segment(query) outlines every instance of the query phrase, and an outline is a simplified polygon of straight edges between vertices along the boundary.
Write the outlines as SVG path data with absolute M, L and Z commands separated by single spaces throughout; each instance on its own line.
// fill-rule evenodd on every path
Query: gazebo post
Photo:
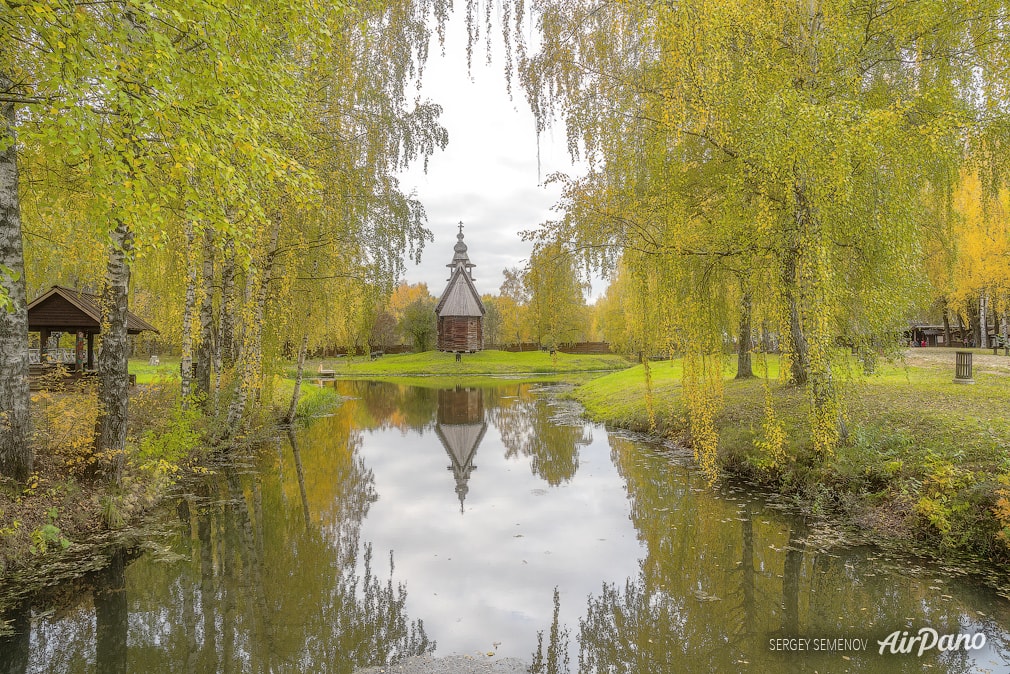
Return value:
M 46 354 L 47 346 L 50 336 L 50 330 L 47 328 L 40 328 L 40 340 L 39 361 L 43 366 L 46 362 Z
M 86 369 L 90 371 L 94 369 L 94 333 L 88 331 L 87 336 L 87 364 Z

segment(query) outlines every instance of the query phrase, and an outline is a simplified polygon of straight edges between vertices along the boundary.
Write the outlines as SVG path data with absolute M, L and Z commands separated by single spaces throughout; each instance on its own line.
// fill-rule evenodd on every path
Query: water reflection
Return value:
M 126 569 L 123 555 L 116 553 L 108 567 L 95 577 L 92 606 L 82 604 L 61 615 L 38 616 L 29 649 L 32 671 L 163 671 L 319 671 L 350 672 L 360 666 L 386 663 L 406 656 L 431 652 L 435 647 L 421 621 L 407 617 L 405 587 L 394 579 L 393 556 L 375 560 L 371 546 L 360 540 L 360 526 L 376 498 L 373 475 L 356 452 L 361 435 L 349 431 L 346 418 L 308 430 L 299 440 L 319 444 L 326 437 L 329 451 L 300 455 L 298 442 L 285 446 L 287 470 L 224 465 L 177 503 L 172 512 L 181 524 L 167 551 L 138 560 Z M 52 643 L 65 642 L 64 652 L 74 654 L 53 667 Z M 10 657 L 3 663 L 16 671 L 26 671 Z
M 174 531 L 134 563 L 114 552 L 106 568 L 68 589 L 0 608 L 14 630 L 0 641 L 0 671 L 350 671 L 414 654 L 488 653 L 526 658 L 541 672 L 843 671 L 880 672 L 1009 670 L 1006 601 L 934 567 L 912 567 L 872 549 L 828 547 L 812 525 L 768 507 L 755 495 L 713 492 L 679 456 L 578 421 L 559 403 L 520 383 L 491 388 L 414 389 L 390 384 L 341 384 L 339 392 L 353 397 L 331 416 L 281 438 L 252 460 L 223 465 L 165 509 L 163 525 Z M 876 642 L 895 630 L 915 631 L 926 625 L 944 633 L 984 631 L 987 649 L 969 654 L 878 655 Z M 783 652 L 769 648 L 771 638 L 865 638 L 867 651 Z
M 519 385 L 507 396 L 500 396 L 491 414 L 493 422 L 499 431 L 508 458 L 520 457 L 530 459 L 530 470 L 553 487 L 572 480 L 579 468 L 579 450 L 592 442 L 591 427 L 579 420 L 569 420 L 558 418 L 558 402 L 549 397 L 535 394 L 531 387 Z
M 452 389 L 438 389 L 437 423 L 434 430 L 452 462 L 448 468 L 453 474 L 455 485 L 455 492 L 459 500 L 460 512 L 464 513 L 464 500 L 469 489 L 468 482 L 471 474 L 477 467 L 473 464 L 477 449 L 487 430 L 488 425 L 485 419 L 483 400 L 483 391 L 479 388 L 466 388 L 458 386 Z
M 438 400 L 437 396 L 438 390 L 433 388 L 410 387 L 387 382 L 335 382 L 335 386 L 342 395 L 354 396 L 361 403 L 349 405 L 356 426 L 361 429 L 370 430 L 380 430 L 395 428 L 406 434 L 410 432 L 422 433 L 430 429 L 434 421 Z
M 128 609 L 125 575 L 126 553 L 122 548 L 113 553 L 108 566 L 97 574 L 93 597 L 96 625 L 96 658 L 100 671 L 112 674 L 119 674 L 127 671 L 127 647 Z
M 614 437 L 614 458 L 628 485 L 636 528 L 649 545 L 640 575 L 621 584 L 609 584 L 588 600 L 585 617 L 579 621 L 579 672 L 792 671 L 917 672 L 926 666 L 945 672 L 975 671 L 980 667 L 1006 670 L 1007 662 L 1006 628 L 979 622 L 979 596 L 951 579 L 924 579 L 899 573 L 894 565 L 864 549 L 821 550 L 808 544 L 810 533 L 802 523 L 759 510 L 753 502 L 723 501 L 720 509 L 681 472 L 679 478 L 656 479 L 663 457 L 644 457 L 636 444 Z M 927 652 L 921 657 L 878 653 L 878 641 L 894 630 L 916 631 L 924 625 L 944 632 L 985 631 L 990 646 L 972 654 Z M 770 639 L 783 637 L 864 639 L 866 646 L 841 651 L 788 653 L 772 650 Z M 990 598 L 985 607 L 1006 617 L 1006 604 Z M 693 507 L 699 501 L 707 507 Z
M 16 604 L 9 608 L 0 615 L 0 620 L 7 628 L 6 633 L 0 636 L 0 674 L 21 674 L 28 671 L 30 654 L 31 618 L 31 602 L 27 599 L 20 599 Z

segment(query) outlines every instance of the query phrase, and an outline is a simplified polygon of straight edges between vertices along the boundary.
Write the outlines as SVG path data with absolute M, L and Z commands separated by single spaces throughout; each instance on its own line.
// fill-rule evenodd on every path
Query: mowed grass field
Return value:
M 512 352 L 487 350 L 471 354 L 462 354 L 461 361 L 457 364 L 454 354 L 435 351 L 382 356 L 372 360 L 366 357 L 336 358 L 309 361 L 305 368 L 307 376 L 311 376 L 321 367 L 334 370 L 338 376 L 360 377 L 365 376 L 427 376 L 548 374 L 570 372 L 600 372 L 623 369 L 633 364 L 624 357 L 616 355 L 577 355 L 558 352 L 553 356 L 543 351 Z

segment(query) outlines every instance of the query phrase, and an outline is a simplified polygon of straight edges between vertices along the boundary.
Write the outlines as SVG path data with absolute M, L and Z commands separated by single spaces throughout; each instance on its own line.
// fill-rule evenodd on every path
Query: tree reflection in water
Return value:
M 359 539 L 361 523 L 375 499 L 374 477 L 357 454 L 359 433 L 348 431 L 347 419 L 325 419 L 291 438 L 290 452 L 281 457 L 290 469 L 283 471 L 224 464 L 176 504 L 181 529 L 161 556 L 168 564 L 146 556 L 126 569 L 120 555 L 95 579 L 94 614 L 83 604 L 66 616 L 42 616 L 34 629 L 27 669 L 18 658 L 7 657 L 7 671 L 93 671 L 97 662 L 99 671 L 216 671 L 220 672 L 315 671 L 350 672 L 359 667 L 382 664 L 435 650 L 422 622 L 406 616 L 406 588 L 393 580 L 393 556 L 388 559 L 388 573 L 378 572 L 371 547 Z M 300 439 L 341 451 L 298 452 Z M 67 643 L 67 656 L 54 661 L 50 656 L 56 643 Z M 265 452 L 261 461 L 280 461 L 275 453 Z M 306 522 L 308 526 L 288 526 L 292 521 Z
M 359 428 L 369 430 L 393 427 L 405 432 L 414 431 L 422 433 L 434 425 L 437 402 L 437 389 L 431 388 L 412 387 L 388 382 L 366 381 L 364 382 L 335 382 L 336 390 L 342 395 L 358 399 L 361 404 L 345 406 L 353 411 L 354 421 Z
M 0 674 L 21 674 L 28 671 L 30 651 L 31 621 L 31 602 L 26 598 L 19 600 L 16 604 L 5 611 L 0 617 L 0 625 L 4 628 L 0 638 Z
M 614 436 L 611 441 L 614 460 L 627 483 L 633 521 L 647 549 L 639 575 L 622 583 L 606 583 L 589 600 L 578 630 L 578 672 L 624 674 L 682 672 L 775 671 L 919 672 L 925 667 L 952 674 L 977 670 L 978 664 L 962 652 L 928 652 L 921 656 L 879 656 L 877 641 L 896 629 L 916 630 L 927 624 L 942 633 L 983 631 L 999 645 L 991 657 L 1005 657 L 1004 631 L 996 624 L 984 625 L 966 610 L 972 598 L 939 602 L 920 579 L 882 570 L 860 549 L 821 550 L 809 543 L 810 532 L 803 523 L 785 518 L 761 519 L 759 506 L 732 498 L 718 499 L 699 487 L 687 471 L 668 471 L 663 454 L 650 454 L 638 444 Z M 867 652 L 799 653 L 775 652 L 768 647 L 770 637 L 867 638 Z M 565 647 L 564 627 L 553 626 L 549 643 L 533 654 L 539 673 L 560 674 L 570 669 L 562 660 L 544 656 Z
M 127 671 L 127 636 L 129 616 L 125 576 L 126 556 L 125 550 L 119 549 L 113 553 L 109 565 L 97 574 L 96 585 L 93 595 L 96 623 L 96 658 L 99 671 L 111 674 L 119 674 Z
M 567 627 L 561 625 L 559 620 L 560 608 L 560 595 L 557 587 L 555 587 L 553 597 L 553 615 L 549 634 L 546 655 L 544 651 L 543 632 L 539 631 L 537 635 L 537 650 L 533 653 L 531 666 L 529 670 L 530 674 L 550 674 L 569 671 L 569 631 Z
M 220 466 L 165 513 L 176 532 L 130 566 L 114 557 L 105 570 L 60 590 L 60 602 L 41 597 L 0 609 L 15 630 L 0 640 L 0 673 L 36 671 L 330 671 L 343 672 L 435 650 L 422 622 L 407 615 L 404 577 L 423 588 L 411 601 L 451 641 L 458 611 L 441 611 L 446 595 L 423 599 L 446 576 L 454 590 L 451 607 L 483 607 L 503 597 L 498 626 L 523 652 L 537 672 L 586 672 L 840 671 L 865 672 L 969 671 L 994 664 L 1007 671 L 1006 608 L 986 592 L 928 569 L 916 575 L 873 549 L 831 547 L 818 542 L 817 527 L 764 506 L 758 497 L 727 491 L 720 496 L 675 455 L 617 435 L 583 450 L 590 433 L 581 426 L 552 425 L 558 407 L 531 394 L 527 385 L 443 392 L 386 385 L 367 385 L 360 396 L 253 458 Z M 363 449 L 370 428 L 432 434 L 421 445 L 437 452 L 435 425 L 474 441 L 455 445 L 467 466 L 481 440 L 493 447 L 500 431 L 504 449 L 487 453 L 476 476 L 504 476 L 494 497 L 507 507 L 474 509 L 487 523 L 523 524 L 525 536 L 501 535 L 515 563 L 512 570 L 501 563 L 493 526 L 475 547 L 477 565 L 429 560 L 436 537 L 407 533 L 397 523 L 417 501 L 415 465 L 445 466 L 440 455 L 403 467 L 403 455 L 381 443 Z M 960 653 L 881 657 L 875 642 L 895 630 L 916 630 L 924 625 L 946 633 L 983 631 L 992 647 L 976 661 Z M 777 637 L 866 638 L 868 653 L 773 653 L 767 640 Z M 564 564 L 541 563 L 528 552 L 559 551 L 552 537 L 569 529 L 582 535 L 565 538 Z M 462 529 L 472 518 L 453 517 L 450 539 L 472 543 L 477 527 Z M 495 639 L 484 611 L 473 611 L 472 632 Z M 362 526 L 367 516 L 369 526 L 385 517 L 397 537 L 384 539 Z M 383 508 L 371 508 L 378 498 L 375 476 L 363 460 L 367 455 L 385 490 Z M 530 488 L 543 480 L 566 489 L 543 490 L 531 504 Z M 484 578 L 484 596 L 455 580 Z M 552 573 L 532 601 L 518 596 Z M 504 457 L 529 457 L 532 475 Z M 396 570 L 384 551 L 399 543 Z M 387 394 L 403 401 L 400 410 L 389 410 Z M 548 621 L 547 601 L 554 586 L 554 616 Z M 535 652 L 532 636 L 538 626 L 543 630 Z M 396 431 L 384 437 L 400 449 Z M 572 525 L 585 514 L 584 530 Z
M 488 418 L 499 431 L 508 458 L 518 457 L 529 458 L 532 472 L 553 486 L 568 482 L 576 475 L 579 467 L 579 450 L 593 441 L 589 425 L 579 422 L 570 425 L 556 418 L 557 411 L 553 406 L 556 402 L 548 397 L 535 394 L 527 383 L 511 389 L 495 389 L 496 395 L 488 405 Z M 508 395 L 500 395 L 504 391 L 508 391 Z

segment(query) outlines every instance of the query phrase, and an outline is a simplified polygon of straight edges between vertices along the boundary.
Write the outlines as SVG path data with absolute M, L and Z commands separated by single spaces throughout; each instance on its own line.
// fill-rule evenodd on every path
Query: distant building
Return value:
M 475 286 L 471 269 L 477 265 L 470 262 L 467 253 L 467 246 L 463 242 L 462 223 L 460 223 L 452 261 L 447 267 L 451 269 L 448 284 L 435 309 L 437 320 L 437 349 L 441 351 L 460 352 L 475 352 L 483 349 L 483 318 L 485 310 Z

